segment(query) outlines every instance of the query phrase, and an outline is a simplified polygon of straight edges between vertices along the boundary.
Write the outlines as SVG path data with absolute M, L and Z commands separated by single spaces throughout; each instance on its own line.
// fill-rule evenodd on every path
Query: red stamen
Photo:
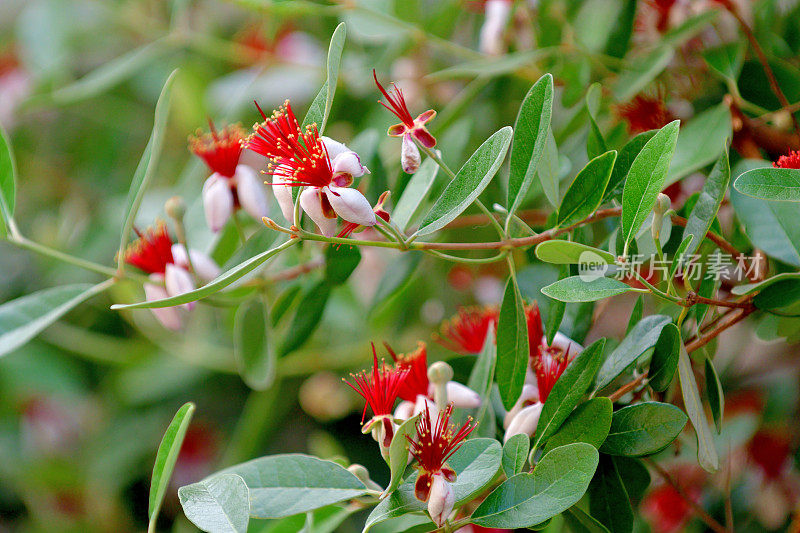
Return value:
M 420 341 L 418 347 L 415 351 L 408 354 L 396 354 L 389 345 L 385 343 L 387 349 L 394 360 L 397 369 L 408 370 L 408 374 L 399 390 L 399 397 L 406 401 L 415 402 L 418 395 L 428 396 L 429 386 L 426 343 Z
M 365 399 L 366 403 L 362 415 L 362 423 L 364 422 L 367 406 L 371 409 L 374 417 L 391 415 L 400 388 L 409 371 L 387 366 L 383 360 L 379 366 L 374 345 L 372 345 L 373 355 L 373 368 L 371 374 L 366 371 L 353 375 L 355 385 L 345 381 L 349 386 Z
M 165 222 L 159 221 L 154 228 L 149 228 L 143 233 L 134 228 L 139 238 L 130 245 L 124 255 L 124 261 L 150 274 L 164 274 L 167 264 L 174 262 L 171 250 L 172 242 L 169 236 Z
M 529 357 L 538 352 L 542 345 L 542 339 L 544 332 L 543 324 L 537 302 L 534 302 L 534 304 L 526 309 L 526 319 L 528 331 L 529 349 Z
M 435 340 L 448 349 L 461 353 L 470 354 L 479 353 L 482 349 L 490 324 L 494 324 L 496 330 L 499 313 L 496 307 L 481 308 L 477 307 L 460 308 L 457 315 L 442 325 L 441 330 L 441 336 Z
M 426 403 L 424 412 L 416 422 L 417 435 L 415 440 L 408 436 L 409 444 L 409 450 L 418 462 L 418 468 L 424 473 L 435 475 L 441 472 L 446 462 L 461 445 L 464 440 L 475 427 L 470 417 L 458 431 L 454 433 L 455 427 L 450 424 L 450 419 L 453 409 L 453 404 L 449 403 L 439 414 L 434 425 L 429 409 Z
M 784 155 L 779 158 L 778 161 L 773 163 L 774 168 L 800 169 L 800 151 L 791 151 L 786 155 Z
M 373 68 L 373 76 L 376 84 L 380 91 L 390 104 L 379 101 L 385 108 L 397 116 L 408 129 L 413 129 L 415 126 L 414 120 L 409 111 L 401 90 L 392 82 L 392 88 L 394 91 L 394 95 L 390 94 L 380 83 L 377 78 L 376 72 Z
M 567 367 L 570 361 L 569 352 L 565 353 L 556 348 L 547 348 L 541 347 L 537 352 L 536 356 L 532 364 L 536 375 L 540 402 L 544 403 L 549 395 L 553 387 Z
M 616 111 L 619 117 L 625 120 L 628 124 L 628 130 L 631 135 L 640 133 L 654 129 L 661 128 L 673 120 L 674 118 L 661 99 L 642 95 L 638 95 L 627 104 L 617 106 Z
M 203 134 L 199 129 L 195 136 L 190 136 L 190 150 L 205 161 L 209 168 L 214 172 L 229 178 L 234 175 L 242 152 L 242 143 L 244 139 L 244 130 L 239 124 L 231 125 L 218 132 L 209 117 L 210 133 Z
M 246 140 L 245 147 L 268 158 L 270 162 L 270 173 L 281 178 L 286 186 L 305 186 L 324 187 L 331 183 L 333 174 L 329 157 L 315 124 L 306 127 L 303 132 L 288 100 L 268 118 L 256 102 L 256 106 L 265 120 L 253 126 L 254 132 Z

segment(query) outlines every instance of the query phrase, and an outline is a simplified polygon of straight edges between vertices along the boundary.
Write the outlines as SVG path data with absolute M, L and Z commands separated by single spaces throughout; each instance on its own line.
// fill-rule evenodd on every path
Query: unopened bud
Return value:
M 185 215 L 186 209 L 186 205 L 181 196 L 173 196 L 166 201 L 164 208 L 167 215 L 171 218 L 177 221 L 181 221 Z
M 428 501 L 428 510 L 432 520 L 440 527 L 444 525 L 453 509 L 455 501 L 454 490 L 450 482 L 447 481 L 442 474 L 437 474 L 433 476 L 432 484 Z
M 358 479 L 368 488 L 375 490 L 383 490 L 382 487 L 375 482 L 369 477 L 369 473 L 366 467 L 360 464 L 354 463 L 347 467 L 347 470 L 350 472 Z
M 401 154 L 401 165 L 404 172 L 410 174 L 417 172 L 421 163 L 421 156 L 418 148 L 409 134 L 405 134 L 402 139 Z
M 654 240 L 659 240 L 660 232 L 663 222 L 664 214 L 671 208 L 671 201 L 669 196 L 663 193 L 659 193 L 657 197 L 656 203 L 653 209 L 654 216 L 651 228 L 651 233 Z
M 447 362 L 439 361 L 430 365 L 427 373 L 429 381 L 434 384 L 445 384 L 453 378 L 453 369 Z

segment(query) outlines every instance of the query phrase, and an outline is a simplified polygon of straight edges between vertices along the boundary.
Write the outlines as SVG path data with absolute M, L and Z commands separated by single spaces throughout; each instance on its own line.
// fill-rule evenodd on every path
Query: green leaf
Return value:
M 606 338 L 601 338 L 585 349 L 570 363 L 562 375 L 556 382 L 546 399 L 539 420 L 532 448 L 537 449 L 559 429 L 582 398 L 593 381 L 602 361 L 602 356 Z
M 164 140 L 172 89 L 177 72 L 175 69 L 167 79 L 156 104 L 154 116 L 154 123 L 150 138 L 134 174 L 127 198 L 124 218 L 118 253 L 118 260 L 121 268 L 124 264 L 124 255 L 134 223 L 147 188 L 154 174 L 160 158 L 161 150 Z
M 15 207 L 16 185 L 16 165 L 12 147 L 8 139 L 8 135 L 0 124 L 0 235 L 5 235 L 8 223 L 13 217 Z
M 694 235 L 690 234 L 684 237 L 675 254 L 674 254 L 672 262 L 670 266 L 669 274 L 667 279 L 670 280 L 674 279 L 675 272 L 676 272 L 678 267 L 684 259 L 684 255 L 686 255 L 686 251 L 691 244 L 695 240 Z
M 663 327 L 657 341 L 654 346 L 654 350 L 651 359 L 648 374 L 648 384 L 655 390 L 661 392 L 665 391 L 672 381 L 677 370 L 678 358 L 680 349 L 681 337 L 679 328 L 674 324 L 670 322 Z
M 420 205 L 425 201 L 436 178 L 439 168 L 439 166 L 435 160 L 428 158 L 421 165 L 419 169 L 411 178 L 405 188 L 391 215 L 393 221 L 401 230 L 405 231 L 408 227 L 414 215 L 418 210 Z
M 698 461 L 701 467 L 712 473 L 719 469 L 719 457 L 717 453 L 702 403 L 697 384 L 685 346 L 681 343 L 678 365 L 678 372 L 685 409 L 697 435 Z
M 554 136 L 551 128 L 547 133 L 545 144 L 536 173 L 540 182 L 545 195 L 547 199 L 553 207 L 558 207 L 560 201 L 559 184 L 561 173 L 561 167 L 558 154 L 558 150 Z
M 606 359 L 598 373 L 595 385 L 595 393 L 608 385 L 627 368 L 632 364 L 646 351 L 655 345 L 664 327 L 671 322 L 670 317 L 663 315 L 650 315 L 641 320 Z
M 621 8 L 621 12 L 616 24 L 607 42 L 605 51 L 606 55 L 619 58 L 623 58 L 627 53 L 633 32 L 636 12 L 637 0 L 624 0 Z
M 324 132 L 332 105 L 338 79 L 341 59 L 345 43 L 346 35 L 346 27 L 345 23 L 340 23 L 332 34 L 329 46 L 327 58 L 327 75 L 326 80 L 320 92 L 312 103 L 303 121 L 303 127 L 316 123 L 320 134 Z M 324 92 L 324 100 L 321 98 Z
M 617 152 L 612 150 L 596 157 L 590 161 L 577 175 L 566 191 L 558 211 L 557 227 L 566 227 L 581 221 L 593 213 L 599 207 L 608 184 L 617 154 Z
M 711 227 L 727 191 L 730 178 L 730 168 L 728 160 L 728 155 L 726 149 L 717 161 L 711 171 L 689 216 L 683 234 L 683 240 L 692 235 L 705 236 Z M 704 239 L 700 238 L 691 243 L 685 251 L 686 255 L 693 255 Z
M 702 52 L 705 60 L 710 67 L 724 78 L 732 82 L 736 82 L 742 69 L 745 51 L 744 41 L 736 41 L 715 48 L 707 49 Z
M 194 403 L 188 402 L 180 408 L 167 428 L 158 449 L 151 479 L 148 504 L 148 516 L 150 524 L 155 524 L 168 487 L 171 476 L 181 447 L 195 408 Z
M 208 480 L 181 487 L 178 491 L 179 499 L 185 515 L 189 520 L 201 530 L 214 533 L 246 533 L 249 522 L 250 507 L 248 487 L 242 478 L 235 474 L 224 474 Z
M 587 155 L 589 159 L 595 158 L 608 151 L 604 138 L 596 122 L 595 117 L 600 100 L 602 89 L 600 83 L 594 83 L 589 88 L 586 95 L 586 108 L 589 119 L 589 131 L 587 141 Z
M 497 332 L 497 349 L 496 380 L 504 407 L 509 410 L 520 396 L 527 370 L 529 358 L 529 347 L 526 314 L 522 297 L 517 284 L 516 278 L 512 273 L 507 282 L 498 319 Z
M 642 499 L 651 481 L 650 475 L 647 467 L 639 459 L 620 456 L 613 456 L 612 458 L 615 465 L 633 505 L 637 506 Z
M 634 516 L 627 492 L 613 458 L 601 453 L 597 470 L 589 486 L 588 492 L 590 501 L 590 509 L 591 515 L 607 527 L 611 533 L 629 533 L 633 530 Z
M 507 201 L 509 217 L 515 212 L 523 201 L 530 186 L 546 144 L 551 119 L 553 98 L 553 80 L 552 75 L 548 73 L 541 77 L 531 88 L 525 97 L 520 107 L 514 127 L 514 135 L 510 158 L 510 170 Z
M 382 498 L 394 491 L 399 486 L 402 481 L 402 477 L 408 464 L 409 448 L 408 437 L 414 438 L 416 435 L 416 424 L 419 414 L 403 422 L 396 431 L 392 439 L 389 450 L 390 482 L 381 496 Z
M 531 473 L 518 474 L 507 480 L 491 493 L 472 514 L 472 522 L 481 526 L 511 529 L 536 525 L 568 509 L 583 496 L 598 465 L 599 455 L 595 448 L 585 443 L 574 443 L 554 449 L 542 458 Z
M 624 183 L 632 164 L 636 157 L 649 140 L 659 131 L 657 130 L 651 130 L 639 134 L 626 143 L 617 156 L 609 182 L 604 195 L 604 200 L 620 198 L 623 192 Z
M 495 439 L 477 438 L 466 440 L 447 462 L 457 474 L 453 487 L 456 505 L 472 500 L 494 479 L 501 465 L 502 448 Z M 400 487 L 376 506 L 367 518 L 363 531 L 367 532 L 377 524 L 410 513 L 425 512 L 427 504 L 418 500 L 414 495 L 414 484 L 417 477 L 416 470 Z
M 46 289 L 12 300 L 0 305 L 0 358 L 22 346 L 73 308 L 95 295 L 100 293 L 110 286 L 110 281 L 93 286 L 89 284 L 76 284 Z
M 325 279 L 332 285 L 344 284 L 361 261 L 361 254 L 358 247 L 345 245 L 341 246 L 330 244 L 325 251 L 326 264 L 325 269 Z
M 722 428 L 722 421 L 724 413 L 724 395 L 722 385 L 710 358 L 706 358 L 705 363 L 705 368 L 706 390 L 714 421 L 718 434 L 721 434 Z
M 538 259 L 547 263 L 563 265 L 576 264 L 584 263 L 589 259 L 607 264 L 613 264 L 615 261 L 615 256 L 607 251 L 573 241 L 569 241 L 555 239 L 542 242 L 535 249 L 535 254 Z
M 250 496 L 250 515 L 254 518 L 279 518 L 305 512 L 341 501 L 358 497 L 366 493 L 366 487 L 351 473 L 337 463 L 302 454 L 283 454 L 258 458 L 223 470 L 205 479 L 205 482 L 226 474 L 237 474 L 243 478 L 249 490 Z
M 630 286 L 616 279 L 603 277 L 597 278 L 590 281 L 586 281 L 580 276 L 572 276 L 557 281 L 541 289 L 542 293 L 549 297 L 560 301 L 569 303 L 578 302 L 589 302 L 594 301 L 628 292 L 632 290 Z
M 727 142 L 732 133 L 730 111 L 725 103 L 704 112 L 690 120 L 680 131 L 672 160 L 664 186 L 671 184 L 688 175 L 716 161 L 723 151 L 727 151 Z
M 600 450 L 604 453 L 633 457 L 651 455 L 663 449 L 675 440 L 685 426 L 688 419 L 685 413 L 676 407 L 670 404 L 651 401 L 627 406 L 615 412 L 612 418 L 611 428 L 605 441 Z
M 298 304 L 291 324 L 279 348 L 279 356 L 283 357 L 301 346 L 309 339 L 321 320 L 330 295 L 330 286 L 324 279 L 307 288 Z
M 503 445 L 502 466 L 505 475 L 509 478 L 521 472 L 527 460 L 530 449 L 530 439 L 528 435 L 524 434 L 515 434 Z
M 752 169 L 741 174 L 734 182 L 734 188 L 741 193 L 754 198 L 775 201 L 783 201 L 800 202 L 800 170 L 795 169 L 767 167 Z
M 634 326 L 642 319 L 643 313 L 643 300 L 642 296 L 639 296 L 632 310 L 626 329 L 626 335 L 628 335 Z
M 800 280 L 800 273 L 796 272 L 790 273 L 781 273 L 766 279 L 760 282 L 740 285 L 732 288 L 731 293 L 738 296 L 746 295 L 763 290 L 772 285 L 778 282 L 786 280 Z
M 511 127 L 506 126 L 495 133 L 489 138 L 475 151 L 461 168 L 425 217 L 415 235 L 426 235 L 441 229 L 453 220 L 472 204 L 486 187 L 499 169 L 505 156 L 512 138 L 513 131 Z
M 664 186 L 664 181 L 675 149 L 679 128 L 679 121 L 673 121 L 657 132 L 644 146 L 633 161 L 624 185 L 622 201 L 621 232 L 626 245 L 634 238 L 655 204 L 657 196 Z
M 260 266 L 269 259 L 291 246 L 296 245 L 299 239 L 291 239 L 276 247 L 266 251 L 224 272 L 214 280 L 199 288 L 179 295 L 158 300 L 145 301 L 129 304 L 115 304 L 110 307 L 115 310 L 126 309 L 149 308 L 171 307 L 205 298 L 225 288 Z
M 545 335 L 548 345 L 552 344 L 555 336 L 559 329 L 563 320 L 566 310 L 566 303 L 556 300 L 548 298 L 549 304 L 547 305 L 545 325 Z M 569 274 L 569 267 L 565 265 L 560 266 L 559 279 L 565 279 Z
M 238 309 L 234 317 L 233 347 L 239 373 L 246 384 L 254 390 L 265 390 L 270 387 L 275 378 L 276 356 L 269 339 L 269 319 L 265 303 L 262 299 L 256 298 L 244 302 Z
M 475 416 L 478 426 L 470 435 L 471 438 L 486 436 L 494 438 L 496 432 L 494 413 L 491 396 L 496 367 L 497 355 L 494 328 L 488 328 L 482 349 L 478 355 L 466 385 L 481 396 L 481 404 Z
M 386 268 L 370 305 L 370 312 L 372 312 L 399 293 L 409 284 L 412 277 L 416 271 L 423 254 L 410 254 L 399 251 L 399 256 L 393 257 Z
M 128 52 L 102 65 L 71 84 L 54 90 L 49 97 L 55 105 L 67 105 L 93 98 L 116 86 L 164 54 L 168 49 L 161 39 Z
M 624 71 L 618 76 L 617 81 L 613 87 L 613 92 L 616 100 L 622 102 L 628 101 L 640 92 L 654 79 L 661 73 L 672 60 L 674 56 L 674 50 L 668 46 L 659 46 L 648 54 L 632 62 L 629 69 Z
M 572 533 L 609 533 L 609 531 L 603 524 L 576 505 L 567 509 L 563 516 L 566 523 Z
M 561 427 L 547 442 L 544 448 L 544 454 L 553 449 L 570 443 L 581 442 L 587 443 L 599 449 L 609 432 L 613 413 L 613 404 L 607 397 L 597 397 L 586 401 L 577 406 Z

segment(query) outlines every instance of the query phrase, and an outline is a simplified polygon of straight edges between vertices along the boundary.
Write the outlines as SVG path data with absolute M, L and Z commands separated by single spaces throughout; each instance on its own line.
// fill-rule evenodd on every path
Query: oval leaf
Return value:
M 677 326 L 672 323 L 668 323 L 663 328 L 654 347 L 654 351 L 651 360 L 648 373 L 648 385 L 657 391 L 662 392 L 670 385 L 674 377 L 677 368 L 681 339 L 680 332 Z
M 513 131 L 511 127 L 506 126 L 495 133 L 482 144 L 470 157 L 444 191 L 441 196 L 424 218 L 416 235 L 426 235 L 432 233 L 442 228 L 453 220 L 472 204 L 486 187 L 499 169 L 502 163 L 512 139 Z
M 684 240 L 690 235 L 705 236 L 711 227 L 727 191 L 730 178 L 730 168 L 728 160 L 728 155 L 726 149 L 717 161 L 709 175 L 689 216 L 683 235 Z M 704 239 L 693 239 L 684 253 L 692 256 Z
M 179 409 L 165 432 L 157 452 L 151 480 L 148 505 L 148 516 L 151 526 L 156 522 L 181 447 L 195 408 L 194 403 L 188 402 Z
M 635 236 L 654 206 L 658 193 L 662 190 L 676 144 L 679 130 L 679 121 L 674 121 L 665 126 L 648 141 L 633 161 L 624 185 L 622 202 L 621 233 L 627 245 Z
M 636 157 L 645 145 L 659 130 L 651 130 L 639 134 L 629 141 L 620 151 L 615 162 L 613 170 L 604 196 L 604 200 L 620 198 L 623 192 L 624 183 L 632 164 Z
M 795 169 L 775 168 L 766 167 L 754 169 L 744 172 L 735 180 L 734 188 L 740 192 L 750 197 L 768 200 L 800 202 L 800 170 Z
M 688 419 L 685 413 L 673 405 L 657 402 L 645 402 L 625 407 L 614 413 L 609 434 L 600 450 L 605 453 L 633 457 L 651 455 L 663 449 L 675 440 L 685 426 Z
M 530 186 L 546 143 L 551 120 L 553 97 L 553 80 L 552 75 L 548 73 L 541 77 L 531 88 L 525 97 L 520 107 L 514 127 L 514 139 L 510 157 L 510 169 L 507 202 L 509 209 L 509 216 L 514 213 L 523 201 Z
M 498 319 L 497 332 L 497 351 L 496 380 L 504 407 L 509 410 L 520 396 L 528 367 L 529 357 L 529 346 L 526 315 L 522 298 L 515 278 L 512 274 L 507 283 Z
M 539 462 L 532 473 L 524 473 L 514 476 L 503 483 L 488 496 L 472 514 L 472 522 L 484 527 L 505 528 L 521 528 L 538 524 L 568 509 L 583 496 L 598 465 L 599 456 L 597 451 L 593 446 L 583 443 L 576 443 L 557 448 L 545 455 Z
M 624 484 L 612 457 L 605 455 L 601 455 L 598 467 L 594 477 L 591 482 L 588 489 L 591 515 L 607 527 L 612 533 L 630 533 L 633 529 L 634 519 L 633 510 Z
M 505 475 L 509 478 L 521 472 L 527 460 L 530 449 L 530 439 L 528 435 L 524 434 L 516 434 L 511 437 L 503 446 L 502 467 Z
M 617 154 L 616 150 L 612 150 L 596 157 L 588 162 L 586 166 L 579 172 L 565 193 L 558 211 L 557 227 L 566 227 L 581 221 L 593 213 L 599 207 L 608 184 Z
M 181 487 L 178 491 L 180 503 L 187 518 L 201 530 L 211 533 L 246 533 L 249 521 L 250 508 L 248 487 L 240 476 L 233 474 L 224 474 L 208 480 Z
M 542 288 L 541 292 L 549 297 L 560 301 L 569 303 L 574 302 L 590 302 L 625 293 L 633 290 L 630 286 L 618 280 L 611 278 L 602 277 L 586 281 L 580 276 L 572 276 L 561 280 Z
M 233 337 L 234 353 L 240 374 L 247 385 L 254 390 L 265 390 L 271 385 L 275 377 L 276 355 L 270 344 L 269 333 L 269 321 L 265 303 L 258 298 L 244 302 L 238 309 L 234 318 L 234 333 Z
M 544 449 L 544 453 L 564 445 L 577 442 L 584 442 L 590 444 L 596 448 L 600 448 L 610 430 L 613 411 L 613 404 L 607 397 L 595 397 L 577 406 L 557 432 L 548 440 Z
M 615 262 L 615 256 L 607 251 L 573 241 L 569 241 L 554 239 L 540 243 L 535 250 L 536 257 L 547 263 L 564 265 L 585 263 L 591 260 L 611 264 Z

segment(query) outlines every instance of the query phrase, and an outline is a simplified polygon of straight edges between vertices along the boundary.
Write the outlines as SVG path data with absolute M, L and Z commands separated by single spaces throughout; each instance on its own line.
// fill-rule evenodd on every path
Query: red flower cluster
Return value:
M 167 230 L 166 223 L 159 221 L 155 227 L 149 228 L 143 233 L 135 229 L 139 239 L 133 242 L 126 251 L 124 257 L 124 261 L 150 274 L 164 274 L 167 264 L 174 263 L 174 259 L 171 250 L 173 244 Z
M 229 178 L 234 176 L 241 154 L 245 137 L 243 128 L 238 124 L 228 126 L 218 132 L 215 128 L 213 123 L 209 119 L 210 133 L 204 133 L 198 130 L 194 136 L 190 136 L 190 150 L 205 161 L 209 168 L 214 172 Z
M 399 388 L 399 397 L 404 400 L 411 402 L 415 402 L 418 395 L 428 396 L 429 387 L 429 381 L 427 373 L 428 368 L 427 359 L 427 350 L 425 342 L 419 342 L 418 348 L 414 351 L 408 354 L 396 354 L 388 344 L 384 344 L 395 362 L 395 365 L 398 370 L 407 370 L 406 376 Z
M 498 308 L 493 307 L 464 307 L 460 308 L 457 315 L 442 324 L 441 333 L 436 339 L 442 346 L 453 351 L 466 354 L 478 354 L 482 349 L 490 324 L 496 329 L 499 313 Z
M 789 153 L 780 157 L 777 162 L 774 162 L 773 165 L 775 168 L 800 169 L 800 151 L 790 151 Z
M 662 99 L 643 95 L 638 95 L 627 104 L 617 106 L 616 111 L 618 116 L 626 121 L 628 125 L 628 131 L 632 135 L 655 129 L 661 128 L 673 120 L 675 118 L 668 109 Z

